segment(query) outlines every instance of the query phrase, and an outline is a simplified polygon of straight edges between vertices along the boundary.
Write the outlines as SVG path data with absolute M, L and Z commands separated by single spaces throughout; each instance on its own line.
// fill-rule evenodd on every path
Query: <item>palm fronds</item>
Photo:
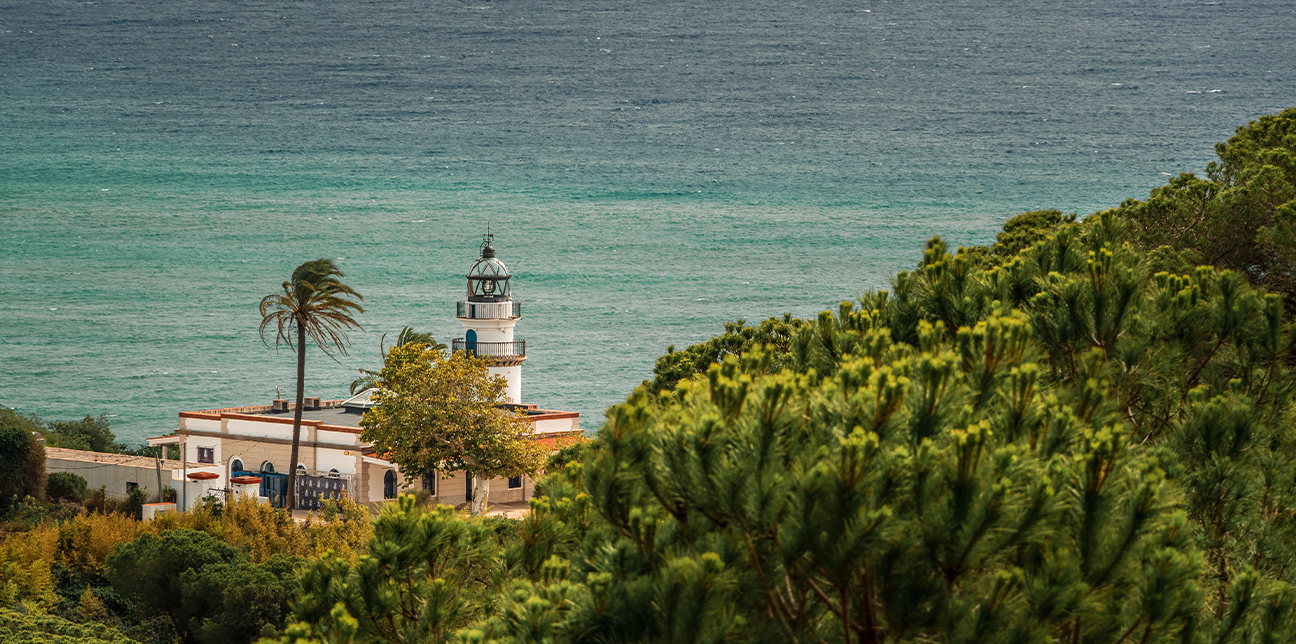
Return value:
M 330 259 L 320 259 L 303 263 L 293 272 L 291 280 L 282 283 L 283 292 L 269 294 L 261 300 L 260 311 L 263 319 L 258 332 L 267 346 L 266 331 L 273 326 L 276 349 L 282 343 L 296 350 L 293 331 L 300 329 L 306 337 L 315 342 L 325 354 L 337 361 L 329 345 L 343 356 L 347 355 L 346 346 L 349 341 L 347 329 L 363 329 L 351 316 L 355 313 L 363 313 L 363 306 L 347 297 L 363 300 L 363 296 L 339 280 L 344 275 Z

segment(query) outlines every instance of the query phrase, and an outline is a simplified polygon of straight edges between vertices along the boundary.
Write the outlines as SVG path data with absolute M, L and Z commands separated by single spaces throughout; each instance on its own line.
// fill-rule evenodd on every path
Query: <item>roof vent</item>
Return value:
M 277 399 L 272 401 L 271 410 L 276 412 L 285 411 L 289 411 L 289 401 L 286 399 Z
M 304 397 L 304 408 L 312 410 L 319 410 L 321 407 L 321 397 Z

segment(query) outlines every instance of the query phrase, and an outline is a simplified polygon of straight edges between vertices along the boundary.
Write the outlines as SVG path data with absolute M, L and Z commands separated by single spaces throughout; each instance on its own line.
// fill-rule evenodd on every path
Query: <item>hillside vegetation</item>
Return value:
M 404 495 L 371 522 L 354 507 L 304 528 L 255 506 L 207 509 L 142 526 L 118 515 L 42 521 L 0 543 L 0 600 L 27 613 L 53 612 L 75 622 L 106 622 L 141 642 L 377 643 L 672 642 L 1254 644 L 1296 641 L 1296 441 L 1293 434 L 1296 335 L 1290 322 L 1296 186 L 1296 109 L 1242 127 L 1202 178 L 1182 174 L 1144 200 L 1083 218 L 1043 209 L 1010 219 L 992 247 L 954 249 L 932 238 L 914 269 L 808 320 L 786 316 L 729 324 L 717 338 L 661 356 L 651 379 L 610 410 L 596 438 L 555 454 L 523 520 L 469 518 Z

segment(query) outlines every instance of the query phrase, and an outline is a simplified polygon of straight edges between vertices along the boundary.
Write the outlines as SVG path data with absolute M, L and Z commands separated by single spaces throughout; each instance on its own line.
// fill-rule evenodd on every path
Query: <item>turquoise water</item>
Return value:
M 357 368 L 377 365 L 379 338 L 408 324 L 446 341 L 460 334 L 453 307 L 488 223 L 525 311 L 516 333 L 529 341 L 522 388 L 527 402 L 581 412 L 587 428 L 645 377 L 667 344 L 683 346 L 715 334 L 723 321 L 782 314 L 808 315 L 873 287 L 917 260 L 923 240 L 937 233 L 958 244 L 987 243 L 1007 216 L 1037 207 L 1089 213 L 1147 193 L 1172 173 L 1201 169 L 1213 156 L 1212 145 L 1248 119 L 1296 104 L 1296 14 L 1288 3 L 737 2 L 713 4 L 601 2 L 208 2 L 204 3 L 9 1 L 0 6 L 0 403 L 51 418 L 108 413 L 118 434 L 131 442 L 174 428 L 180 410 L 263 403 L 294 386 L 294 358 L 260 344 L 256 304 L 305 259 L 335 257 L 367 305 L 349 355 L 336 364 L 316 352 L 308 360 L 308 395 L 342 397 Z

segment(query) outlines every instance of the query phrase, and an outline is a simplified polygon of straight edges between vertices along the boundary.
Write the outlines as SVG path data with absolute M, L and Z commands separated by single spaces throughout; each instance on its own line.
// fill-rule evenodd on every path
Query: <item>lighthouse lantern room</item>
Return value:
M 487 233 L 480 248 L 480 256 L 467 273 L 467 300 L 457 302 L 457 317 L 464 329 L 464 337 L 453 340 L 452 349 L 491 359 L 490 374 L 504 376 L 508 383 L 508 396 L 512 403 L 521 403 L 521 367 L 526 358 L 525 340 L 514 340 L 514 327 L 521 316 L 521 303 L 513 301 L 509 282 L 511 275 L 492 247 L 493 235 Z

